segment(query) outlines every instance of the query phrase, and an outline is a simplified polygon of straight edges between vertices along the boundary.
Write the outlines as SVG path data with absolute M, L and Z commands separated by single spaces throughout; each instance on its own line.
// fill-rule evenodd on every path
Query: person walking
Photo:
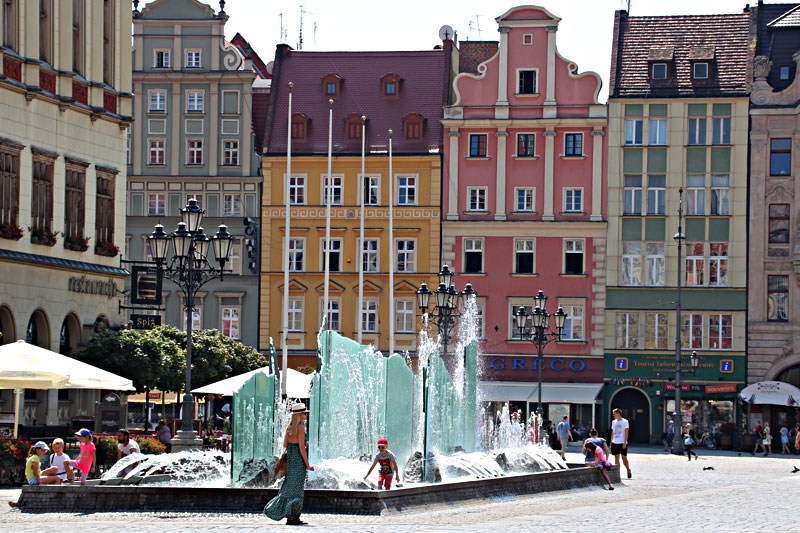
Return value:
M 670 419 L 666 432 L 664 442 L 664 451 L 668 452 L 672 449 L 674 440 L 675 430 L 674 425 L 674 421 Z
M 764 451 L 764 456 L 767 456 L 773 452 L 771 446 L 772 440 L 771 429 L 769 423 L 765 423 L 763 430 L 764 435 L 762 447 Z
M 683 442 L 687 457 L 690 462 L 692 454 L 697 461 L 698 455 L 691 449 L 695 443 L 695 432 L 692 427 L 692 423 L 687 423 L 684 428 L 683 437 Z
M 780 435 L 782 447 L 782 454 L 791 454 L 789 446 L 789 431 L 786 425 L 782 425 L 780 431 Z
M 567 416 L 564 416 L 561 422 L 557 425 L 556 430 L 560 444 L 560 454 L 563 460 L 566 460 L 565 453 L 566 455 L 567 447 L 569 442 L 572 438 L 572 434 L 570 428 Z
M 615 465 L 620 465 L 620 457 L 622 458 L 622 462 L 627 471 L 627 477 L 631 479 L 632 475 L 627 456 L 629 432 L 629 424 L 628 420 L 622 417 L 621 412 L 619 408 L 615 408 L 612 412 L 614 419 L 612 422 L 612 432 L 611 451 L 615 458 Z
M 388 439 L 384 438 L 380 438 L 377 442 L 378 451 L 371 466 L 364 478 L 365 482 L 377 464 L 379 466 L 378 489 L 391 489 L 392 480 L 396 475 L 398 480 L 400 479 L 399 472 L 399 468 L 397 464 L 395 455 L 388 449 Z
M 264 514 L 269 518 L 276 521 L 287 518 L 286 525 L 306 525 L 304 521 L 300 520 L 303 506 L 304 492 L 307 470 L 314 471 L 314 467 L 309 462 L 307 452 L 307 436 L 304 424 L 307 418 L 308 411 L 304 403 L 300 402 L 293 405 L 291 409 L 292 417 L 286 430 L 283 445 L 287 449 L 286 476 L 277 496 L 267 503 L 264 509 Z
M 751 452 L 751 456 L 757 454 L 760 447 L 766 456 L 766 449 L 764 446 L 764 439 L 765 435 L 762 427 L 760 422 L 757 422 L 755 427 L 753 433 L 755 437 L 755 446 L 753 452 Z

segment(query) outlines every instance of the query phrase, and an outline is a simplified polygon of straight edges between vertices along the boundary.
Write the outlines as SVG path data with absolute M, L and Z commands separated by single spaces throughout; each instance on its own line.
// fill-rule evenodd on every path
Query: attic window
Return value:
M 779 72 L 779 76 L 780 80 L 788 80 L 789 78 L 789 67 L 787 66 L 781 66 Z
M 322 77 L 323 95 L 329 97 L 338 95 L 341 89 L 343 78 L 336 74 L 329 74 Z
M 362 137 L 362 124 L 363 122 L 360 114 L 352 113 L 345 118 L 346 134 L 346 138 L 349 140 L 360 140 Z
M 291 126 L 291 138 L 301 140 L 306 138 L 308 132 L 309 118 L 305 115 L 301 113 L 295 113 L 292 115 Z
M 416 113 L 410 113 L 403 118 L 403 124 L 404 138 L 410 140 L 417 139 L 421 139 L 424 133 L 425 123 L 425 118 Z
M 653 80 L 666 79 L 667 77 L 667 63 L 652 63 L 652 74 L 651 76 Z
M 709 64 L 706 62 L 697 62 L 693 64 L 693 79 L 707 79 L 709 76 Z
M 527 46 L 532 45 L 533 45 L 533 34 L 531 33 L 524 33 L 522 37 L 523 45 Z
M 385 75 L 381 78 L 382 90 L 382 94 L 385 96 L 395 96 L 399 95 L 401 78 L 397 74 L 391 73 Z

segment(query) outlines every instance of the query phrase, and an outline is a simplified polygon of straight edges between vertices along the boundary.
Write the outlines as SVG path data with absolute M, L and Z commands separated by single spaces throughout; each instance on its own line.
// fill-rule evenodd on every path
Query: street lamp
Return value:
M 422 283 L 416 294 L 418 307 L 422 315 L 427 315 L 426 321 L 434 323 L 437 327 L 443 347 L 442 354 L 446 355 L 448 351 L 448 346 L 460 317 L 461 305 L 470 299 L 477 296 L 470 283 L 467 283 L 463 291 L 457 292 L 453 283 L 454 273 L 450 270 L 448 265 L 444 265 L 438 275 L 439 285 L 435 291 L 430 291 L 426 283 Z M 433 309 L 428 312 L 431 296 L 435 296 L 435 304 Z
M 233 239 L 224 224 L 219 226 L 217 233 L 212 237 L 207 236 L 200 225 L 205 211 L 200 208 L 196 199 L 192 197 L 181 211 L 181 220 L 175 232 L 167 234 L 161 224 L 157 224 L 148 239 L 152 256 L 159 270 L 159 274 L 177 284 L 184 297 L 187 336 L 185 388 L 182 407 L 182 426 L 173 439 L 173 448 L 182 449 L 200 446 L 202 442 L 193 427 L 193 397 L 191 392 L 192 342 L 192 313 L 195 303 L 195 297 L 199 289 L 212 279 L 223 278 L 225 263 L 229 260 Z M 209 250 L 212 246 L 218 267 L 209 260 Z M 173 246 L 173 257 L 167 260 L 170 241 Z
M 681 398 L 681 372 L 695 372 L 699 361 L 695 350 L 693 351 L 690 360 L 692 370 L 682 370 L 681 335 L 681 281 L 683 270 L 681 251 L 686 237 L 682 230 L 682 198 L 683 188 L 679 188 L 678 231 L 674 236 L 677 246 L 677 271 L 675 349 L 675 410 L 673 414 L 675 433 L 673 440 L 673 452 L 680 455 L 683 453 L 683 432 Z
M 560 339 L 565 322 L 568 315 L 564 312 L 563 307 L 559 306 L 553 316 L 555 320 L 555 332 L 549 328 L 549 321 L 550 315 L 546 309 L 547 297 L 541 289 L 533 298 L 534 308 L 532 313 L 527 313 L 524 306 L 519 306 L 516 312 L 511 315 L 515 319 L 520 339 L 532 342 L 537 349 L 538 385 L 538 396 L 537 413 L 538 419 L 541 423 L 543 413 L 542 404 L 542 369 L 544 365 L 544 358 L 543 347 L 553 341 Z

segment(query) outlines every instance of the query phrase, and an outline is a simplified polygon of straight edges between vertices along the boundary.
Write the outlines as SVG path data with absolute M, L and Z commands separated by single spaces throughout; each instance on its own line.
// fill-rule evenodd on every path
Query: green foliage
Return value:
M 148 436 L 136 436 L 136 441 L 140 448 L 141 453 L 147 455 L 156 455 L 164 453 L 166 449 L 166 445 L 152 437 Z

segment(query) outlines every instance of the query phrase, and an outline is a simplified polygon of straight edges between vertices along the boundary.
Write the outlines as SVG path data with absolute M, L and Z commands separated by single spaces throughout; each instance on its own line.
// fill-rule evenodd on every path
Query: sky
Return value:
M 627 0 L 553 0 L 494 2 L 483 0 L 400 0 L 399 4 L 369 0 L 344 0 L 337 2 L 326 0 L 226 0 L 225 11 L 229 17 L 225 33 L 229 40 L 239 31 L 265 62 L 273 61 L 277 44 L 285 43 L 299 50 L 301 10 L 302 15 L 302 51 L 425 50 L 441 43 L 437 33 L 443 25 L 450 25 L 457 34 L 458 41 L 498 40 L 497 24 L 494 19 L 514 7 L 527 4 L 540 5 L 561 19 L 557 36 L 557 47 L 561 55 L 577 64 L 579 72 L 594 71 L 604 80 L 600 100 L 605 103 L 607 96 L 614 12 L 627 6 Z M 740 13 L 748 3 L 755 4 L 757 0 L 630 0 L 630 16 Z M 220 3 L 214 0 L 201 0 L 217 11 Z

